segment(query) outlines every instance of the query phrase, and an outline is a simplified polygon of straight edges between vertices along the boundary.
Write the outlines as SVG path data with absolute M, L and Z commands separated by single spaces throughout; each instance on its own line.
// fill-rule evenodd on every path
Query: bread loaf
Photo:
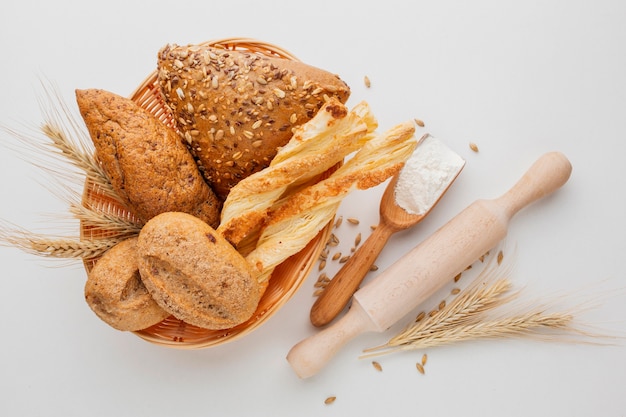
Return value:
M 334 74 L 296 61 L 245 51 L 229 50 L 203 45 L 181 46 L 168 44 L 158 52 L 158 80 L 166 102 L 173 112 L 180 133 L 189 145 L 205 178 L 223 201 L 231 188 L 242 179 L 268 166 L 275 155 L 278 147 L 285 145 L 291 137 L 293 128 L 310 120 L 324 103 L 325 96 L 334 96 L 345 104 L 350 94 L 348 86 Z
M 151 296 L 140 278 L 137 259 L 137 238 L 130 238 L 119 243 L 106 252 L 99 260 L 89 274 L 85 287 L 85 298 L 87 303 L 97 316 L 116 329 L 124 331 L 134 331 L 144 329 L 158 323 L 170 315 L 167 311 L 160 308 Z
M 144 222 L 163 212 L 178 211 L 189 213 L 215 227 L 219 222 L 221 203 L 201 175 L 192 156 L 173 129 L 167 127 L 154 116 L 131 100 L 103 90 L 92 89 L 75 91 L 78 105 L 96 149 L 96 154 L 111 182 L 112 187 L 126 204 L 128 209 Z
M 250 318 L 256 309 L 260 298 L 260 287 L 249 265 L 241 255 L 222 237 L 211 227 L 197 218 L 184 213 L 165 213 L 151 219 L 141 230 L 138 240 L 139 268 L 143 281 L 155 300 L 162 308 L 184 322 L 204 328 L 216 330 L 234 327 Z

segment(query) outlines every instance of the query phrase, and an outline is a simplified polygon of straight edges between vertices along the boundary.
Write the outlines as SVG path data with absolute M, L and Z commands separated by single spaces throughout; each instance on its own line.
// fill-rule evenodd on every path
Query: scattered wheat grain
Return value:
M 416 363 L 416 368 L 420 373 L 424 375 L 425 374 L 425 370 L 423 365 L 420 363 Z
M 426 314 L 424 311 L 421 311 L 416 317 L 415 322 L 419 322 L 425 318 Z
M 335 228 L 339 228 L 341 225 L 343 221 L 343 217 L 341 216 L 339 216 L 336 221 L 335 224 Z

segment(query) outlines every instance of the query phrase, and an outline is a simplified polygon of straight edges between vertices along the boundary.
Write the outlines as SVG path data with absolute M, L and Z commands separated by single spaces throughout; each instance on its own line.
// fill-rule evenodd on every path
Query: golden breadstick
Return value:
M 280 149 L 269 167 L 242 180 L 232 188 L 223 206 L 221 222 L 217 231 L 235 246 L 239 246 L 243 239 L 257 229 L 267 217 L 267 212 L 275 202 L 281 198 L 289 187 L 305 183 L 338 163 L 347 155 L 362 147 L 365 140 L 372 138 L 370 134 L 377 126 L 368 105 L 364 102 L 355 107 L 350 113 L 338 99 L 329 99 L 313 119 L 300 127 L 286 146 Z
M 262 231 L 256 247 L 246 258 L 250 264 L 259 271 L 259 281 L 264 282 L 275 267 L 289 257 L 303 248 L 332 218 L 343 198 L 352 191 L 359 189 L 363 190 L 378 185 L 398 172 L 418 144 L 414 137 L 414 125 L 408 122 L 396 126 L 384 134 L 369 141 L 346 163 L 328 178 L 297 192 L 275 206 L 266 225 Z

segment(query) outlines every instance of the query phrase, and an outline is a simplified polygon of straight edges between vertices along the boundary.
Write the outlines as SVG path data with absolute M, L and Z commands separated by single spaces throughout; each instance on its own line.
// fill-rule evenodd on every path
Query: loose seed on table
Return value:
M 419 313 L 416 318 L 415 321 L 418 322 L 424 319 L 426 315 L 427 314 L 423 311 Z
M 337 228 L 341 226 L 343 219 L 343 217 L 341 216 L 339 216 L 336 221 L 335 224 L 335 228 Z
M 416 368 L 421 374 L 425 374 L 424 366 L 420 363 L 416 363 Z

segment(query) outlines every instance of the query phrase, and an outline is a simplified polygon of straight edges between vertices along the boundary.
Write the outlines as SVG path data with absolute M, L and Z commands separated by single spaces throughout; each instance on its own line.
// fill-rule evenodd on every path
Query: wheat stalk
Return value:
M 419 332 L 414 332 L 410 335 L 401 334 L 383 346 L 364 350 L 367 352 L 375 352 L 361 356 L 363 358 L 382 355 L 398 351 L 421 349 L 472 340 L 483 339 L 493 339 L 520 336 L 531 336 L 542 330 L 559 330 L 572 331 L 573 314 L 557 312 L 549 313 L 538 311 L 530 311 L 522 314 L 518 314 L 492 320 L 456 324 L 433 331 L 427 328 Z
M 41 126 L 41 131 L 50 141 L 46 148 L 52 148 L 58 156 L 82 172 L 87 180 L 100 187 L 104 194 L 120 202 L 120 198 L 113 189 L 105 172 L 97 160 L 92 142 L 84 124 L 74 114 L 63 100 L 55 88 L 43 85 L 47 101 L 40 104 L 45 122 Z
M 58 155 L 75 167 L 79 169 L 90 182 L 100 188 L 103 194 L 118 201 L 122 201 L 113 189 L 109 180 L 106 174 L 96 159 L 93 152 L 87 150 L 82 145 L 71 140 L 67 133 L 59 126 L 50 121 L 46 121 L 41 127 L 42 132 L 51 140 L 50 146 L 58 152 Z M 42 168 L 52 172 L 57 175 L 64 172 L 45 166 Z
M 69 210 L 72 215 L 82 223 L 85 229 L 94 229 L 107 232 L 125 236 L 138 234 L 142 226 L 141 223 L 133 218 L 128 218 L 122 210 L 117 207 L 112 205 L 107 208 L 101 208 L 99 211 L 74 202 L 70 204 Z
M 491 339 L 511 337 L 537 337 L 549 330 L 553 336 L 560 334 L 594 336 L 574 326 L 574 315 L 572 311 L 549 312 L 544 304 L 537 303 L 524 307 L 511 307 L 510 303 L 521 295 L 520 291 L 512 292 L 513 284 L 506 278 L 502 278 L 502 274 L 509 274 L 511 263 L 500 266 L 500 251 L 496 265 L 493 257 L 473 282 L 446 306 L 435 313 L 408 325 L 401 331 L 382 345 L 365 349 L 361 359 L 402 351 L 420 349 L 479 339 Z
M 98 239 L 88 239 L 82 240 L 73 238 L 61 237 L 53 237 L 41 235 L 24 230 L 9 230 L 4 227 L 0 229 L 0 242 L 5 242 L 26 252 L 41 256 L 54 258 L 91 259 L 96 258 L 121 241 L 129 236 L 120 236 Z
M 86 127 L 64 102 L 56 88 L 42 83 L 44 92 L 43 97 L 39 99 L 43 120 L 38 132 L 23 132 L 2 126 L 2 128 L 21 143 L 24 149 L 19 148 L 13 144 L 8 144 L 19 152 L 22 158 L 42 170 L 50 174 L 49 178 L 55 179 L 62 183 L 67 180 L 83 185 L 86 179 L 100 188 L 103 194 L 117 201 L 122 201 L 113 189 L 107 176 L 95 155 L 95 151 Z M 73 168 L 68 170 L 68 164 Z
M 84 239 L 41 235 L 18 228 L 0 226 L 0 241 L 17 247 L 27 252 L 46 257 L 87 259 L 99 257 L 107 250 L 124 239 L 137 234 L 142 226 L 138 221 L 115 206 L 114 202 L 124 206 L 96 157 L 94 147 L 83 123 L 62 100 L 55 87 L 42 84 L 45 95 L 39 100 L 44 121 L 39 128 L 39 135 L 3 128 L 20 142 L 25 149 L 17 149 L 22 158 L 51 175 L 45 178 L 56 180 L 58 187 L 46 186 L 69 204 L 69 213 L 82 223 L 88 238 L 92 230 L 98 233 L 98 239 Z M 72 187 L 68 185 L 68 181 L 82 185 L 86 183 L 104 197 L 97 207 L 82 205 L 82 196 Z M 41 139 L 41 134 L 45 136 L 45 140 Z M 13 148 L 17 148 L 14 144 L 10 144 Z
M 439 311 L 427 319 L 419 321 L 414 325 L 408 327 L 399 335 L 390 339 L 389 344 L 401 343 L 408 338 L 418 338 L 425 334 L 443 331 L 462 323 L 475 321 L 480 314 L 503 304 L 506 298 L 502 296 L 511 289 L 512 285 L 507 279 L 499 279 L 491 285 L 477 288 L 473 291 L 467 291 L 460 294 L 450 306 Z

